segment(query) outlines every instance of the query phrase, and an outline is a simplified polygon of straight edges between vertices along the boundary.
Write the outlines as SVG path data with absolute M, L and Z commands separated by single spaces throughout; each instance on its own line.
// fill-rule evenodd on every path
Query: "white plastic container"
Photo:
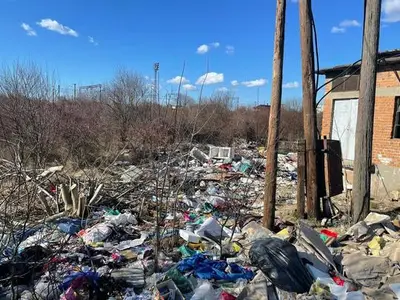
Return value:
M 201 241 L 201 237 L 198 235 L 194 233 L 187 230 L 180 229 L 179 232 L 180 237 L 184 239 L 186 241 L 192 243 L 199 243 Z

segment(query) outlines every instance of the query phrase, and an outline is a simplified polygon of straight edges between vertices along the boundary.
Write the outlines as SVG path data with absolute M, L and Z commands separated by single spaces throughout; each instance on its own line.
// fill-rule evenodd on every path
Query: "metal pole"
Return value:
M 275 214 L 276 186 L 277 164 L 277 155 L 279 134 L 280 118 L 280 113 L 282 90 L 283 65 L 284 47 L 285 16 L 286 4 L 286 0 L 277 0 L 276 17 L 273 65 L 272 91 L 271 100 L 271 112 L 269 118 L 269 125 L 267 147 L 267 157 L 264 194 L 264 206 L 263 225 L 271 230 L 274 226 Z

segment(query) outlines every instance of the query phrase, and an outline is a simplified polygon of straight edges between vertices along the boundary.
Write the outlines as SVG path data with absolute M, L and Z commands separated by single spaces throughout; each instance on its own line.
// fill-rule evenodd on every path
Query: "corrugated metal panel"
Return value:
M 332 134 L 331 138 L 334 140 L 339 140 L 341 144 L 342 155 L 344 160 L 354 160 L 355 150 L 355 136 L 357 120 L 358 99 L 348 99 L 344 100 L 334 100 L 334 107 L 332 123 Z

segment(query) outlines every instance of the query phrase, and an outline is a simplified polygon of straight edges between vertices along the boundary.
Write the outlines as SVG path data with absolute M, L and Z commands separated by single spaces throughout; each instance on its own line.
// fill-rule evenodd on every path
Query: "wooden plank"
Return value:
M 305 140 L 300 140 L 298 141 L 297 142 L 297 151 L 298 149 L 297 156 L 297 197 L 296 195 L 297 203 L 297 210 L 298 216 L 301 220 L 305 218 L 305 181 L 306 173 L 305 175 L 306 161 Z

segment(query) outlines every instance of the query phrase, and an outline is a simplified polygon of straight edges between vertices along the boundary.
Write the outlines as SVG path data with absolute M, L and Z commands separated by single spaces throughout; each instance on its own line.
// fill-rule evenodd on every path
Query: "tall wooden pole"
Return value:
M 317 137 L 316 105 L 315 100 L 315 84 L 313 47 L 311 0 L 299 0 L 300 22 L 301 45 L 302 67 L 302 78 L 303 100 L 303 110 L 304 132 L 306 143 L 306 167 L 306 183 L 307 211 L 308 217 L 316 218 L 320 218 L 320 204 L 318 196 L 317 181 L 317 155 L 316 151 Z
M 274 226 L 275 214 L 276 186 L 277 164 L 277 156 L 279 133 L 280 117 L 280 113 L 282 90 L 283 58 L 284 50 L 285 13 L 286 9 L 286 0 L 277 0 L 275 37 L 274 44 L 273 69 L 271 104 L 269 119 L 269 124 L 267 146 L 265 186 L 264 203 L 264 208 L 263 225 L 271 230 Z
M 355 223 L 366 217 L 369 212 L 370 206 L 370 191 L 371 177 L 372 153 L 373 125 L 376 84 L 377 62 L 377 56 L 379 41 L 381 0 L 365 0 L 364 32 L 363 38 L 362 58 L 360 80 L 360 86 L 355 143 L 354 178 L 353 181 L 353 222 Z
M 305 207 L 304 194 L 305 178 L 306 158 L 305 145 L 305 141 L 303 140 L 298 140 L 297 143 L 297 148 L 298 146 L 297 153 L 297 193 L 296 197 L 297 203 L 297 210 L 298 218 L 303 219 L 304 219 L 305 215 Z

